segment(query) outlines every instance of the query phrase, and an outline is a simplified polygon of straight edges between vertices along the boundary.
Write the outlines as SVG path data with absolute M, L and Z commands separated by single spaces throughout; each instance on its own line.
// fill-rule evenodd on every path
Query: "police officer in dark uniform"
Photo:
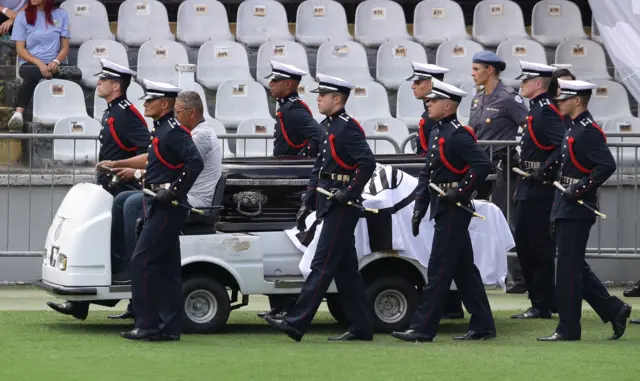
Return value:
M 553 156 L 553 164 L 558 172 L 557 181 L 567 189 L 563 192 L 556 191 L 552 214 L 555 227 L 558 250 L 556 285 L 556 302 L 559 315 L 559 322 L 554 333 L 547 337 L 538 338 L 539 341 L 564 341 L 581 339 L 581 327 L 580 323 L 583 298 L 587 301 L 603 321 L 612 323 L 613 333 L 610 339 L 619 339 L 625 332 L 627 320 L 631 312 L 631 306 L 614 296 L 610 295 L 606 288 L 592 271 L 585 259 L 585 253 L 591 227 L 595 222 L 596 216 L 594 212 L 598 207 L 598 188 L 616 171 L 616 164 L 607 144 L 605 135 L 601 129 L 594 121 L 587 108 L 595 84 L 582 81 L 567 81 L 559 80 L 560 94 L 557 98 L 559 108 L 564 115 L 571 118 L 572 122 L 564 137 L 562 145 L 555 149 Z
M 531 302 L 531 307 L 525 312 L 511 316 L 516 319 L 549 318 L 555 309 L 555 242 L 550 234 L 550 215 L 553 202 L 555 188 L 551 186 L 554 176 L 554 171 L 550 170 L 554 150 L 561 145 L 566 129 L 563 117 L 547 92 L 555 67 L 543 64 L 520 61 L 522 73 L 517 79 L 522 79 L 521 94 L 530 100 L 530 109 L 521 143 L 520 169 L 530 175 L 518 179 L 515 199 L 517 203 L 515 215 L 515 240 L 517 251 Z
M 523 99 L 514 89 L 503 84 L 499 79 L 500 72 L 505 70 L 506 64 L 501 58 L 491 51 L 483 51 L 473 55 L 472 76 L 476 86 L 484 86 L 474 96 L 472 102 L 469 123 L 476 133 L 479 140 L 515 140 L 519 126 L 525 123 L 528 111 Z M 494 146 L 484 148 L 490 157 L 497 174 L 497 178 L 491 199 L 502 211 L 509 224 L 513 226 L 513 215 L 515 208 L 512 202 L 512 198 L 515 191 L 517 176 L 507 167 L 517 165 L 517 153 L 514 146 Z M 510 256 L 508 262 L 509 270 L 514 286 L 506 292 L 524 293 L 526 289 L 518 259 Z
M 346 204 L 350 201 L 355 202 L 360 198 L 364 186 L 371 177 L 375 169 L 375 158 L 365 138 L 365 134 L 357 121 L 347 114 L 344 108 L 350 92 L 355 87 L 350 83 L 338 78 L 318 74 L 319 87 L 311 91 L 318 93 L 318 108 L 327 118 L 322 122 L 326 135 L 312 171 L 309 187 L 298 215 L 298 226 L 301 231 L 306 229 L 304 221 L 315 206 L 317 218 L 323 218 L 323 223 L 315 256 L 311 264 L 311 272 L 305 282 L 295 305 L 285 317 L 280 319 L 267 315 L 264 319 L 274 327 L 288 334 L 290 338 L 300 341 L 309 328 L 316 312 L 332 280 L 335 280 L 346 315 L 353 323 L 346 334 L 328 340 L 350 341 L 355 340 L 372 340 L 373 336 L 370 315 L 371 308 L 365 295 L 363 280 L 359 271 L 359 263 L 355 247 L 355 229 L 360 216 L 359 210 Z M 317 187 L 335 192 L 328 197 L 316 191 Z
M 465 335 L 453 338 L 457 340 L 482 340 L 496 337 L 495 325 L 480 273 L 474 262 L 474 255 L 468 229 L 472 215 L 473 206 L 470 200 L 479 185 L 491 172 L 491 163 L 486 153 L 477 143 L 473 132 L 460 124 L 456 118 L 457 105 L 467 93 L 455 87 L 434 79 L 432 92 L 428 96 L 429 117 L 438 121 L 437 127 L 431 131 L 425 166 L 420 173 L 412 222 L 413 235 L 418 236 L 421 222 L 430 206 L 430 218 L 435 220 L 435 229 L 427 271 L 428 282 L 423 292 L 422 302 L 413 315 L 409 329 L 403 332 L 393 332 L 392 336 L 405 341 L 433 341 L 441 316 L 447 291 L 454 279 L 464 305 L 471 314 L 470 329 Z M 446 192 L 444 198 L 428 186 L 432 182 Z
M 173 115 L 173 109 L 176 98 L 181 89 L 167 84 L 144 80 L 145 96 L 145 115 L 154 119 L 154 125 L 143 181 L 143 187 L 154 192 L 155 196 L 143 195 L 144 213 L 144 224 L 131 259 L 132 281 L 132 304 L 135 320 L 135 329 L 121 334 L 124 338 L 132 340 L 179 341 L 182 325 L 183 303 L 181 272 L 181 260 L 179 234 L 187 218 L 187 193 L 204 167 L 202 159 L 191 137 L 189 130 L 178 122 Z M 174 201 L 183 206 L 173 205 Z

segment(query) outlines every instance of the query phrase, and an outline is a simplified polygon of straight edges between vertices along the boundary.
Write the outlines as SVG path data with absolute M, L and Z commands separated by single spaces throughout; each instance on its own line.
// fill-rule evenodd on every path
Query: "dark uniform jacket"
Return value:
M 144 181 L 145 186 L 150 185 L 167 185 L 169 189 L 177 199 L 186 200 L 187 193 L 204 167 L 202 159 L 191 137 L 190 131 L 180 123 L 169 113 L 154 122 L 154 128 L 152 132 L 152 140 L 148 150 L 148 157 Z
M 478 186 L 483 182 L 492 170 L 492 166 L 487 154 L 477 143 L 473 132 L 466 127 L 461 125 L 453 114 L 437 122 L 437 127 L 431 131 L 425 166 L 420 172 L 418 185 L 416 191 L 415 210 L 424 214 L 431 203 L 431 219 L 443 210 L 443 203 L 449 203 L 449 201 L 439 197 L 438 193 L 429 187 L 429 183 L 434 183 L 439 186 L 445 191 L 449 188 L 455 188 L 459 194 L 458 201 L 470 206 L 470 200 Z
M 553 151 L 560 146 L 565 133 L 567 129 L 563 117 L 555 105 L 548 97 L 548 93 L 543 93 L 530 101 L 530 109 L 521 143 L 520 162 L 520 169 L 530 173 L 537 170 L 547 174 L 545 181 L 554 181 L 554 172 L 550 170 L 553 160 Z M 516 201 L 546 197 L 553 198 L 555 188 L 538 180 L 519 177 L 515 198 Z
M 425 111 L 422 115 L 419 123 L 418 130 L 418 134 L 416 137 L 416 153 L 421 156 L 425 156 L 427 151 L 429 135 L 431 130 L 437 126 L 437 122 L 433 120 L 428 117 L 428 111 Z
M 285 97 L 278 99 L 279 107 L 276 117 L 274 149 L 273 156 L 301 156 L 314 157 L 318 154 L 318 149 L 320 138 L 320 126 L 313 117 L 312 113 L 306 104 L 299 98 L 297 93 L 293 93 Z
M 358 122 L 349 115 L 343 109 L 325 119 L 321 124 L 325 129 L 325 136 L 319 153 L 313 167 L 309 184 L 309 189 L 303 201 L 313 208 L 314 204 L 318 216 L 322 216 L 331 206 L 332 201 L 328 201 L 326 196 L 315 192 L 316 187 L 320 187 L 329 190 L 333 188 L 341 189 L 348 188 L 349 200 L 356 200 L 360 197 L 364 187 L 371 177 L 375 169 L 375 158 L 366 140 L 364 132 Z
M 572 121 L 571 126 L 566 133 L 561 147 L 554 151 L 553 165 L 552 169 L 559 170 L 557 181 L 570 190 L 575 196 L 574 200 L 569 199 L 558 190 L 556 191 L 552 213 L 552 220 L 559 219 L 573 219 L 594 218 L 594 214 L 586 208 L 575 201 L 579 199 L 594 208 L 598 209 L 598 196 L 597 189 L 616 171 L 616 164 L 607 144 L 605 135 L 601 128 L 595 123 L 590 113 L 585 111 Z

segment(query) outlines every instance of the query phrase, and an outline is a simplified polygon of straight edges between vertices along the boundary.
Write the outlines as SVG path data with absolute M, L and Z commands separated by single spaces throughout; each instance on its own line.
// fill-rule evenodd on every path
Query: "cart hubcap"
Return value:
M 405 296 L 400 292 L 396 290 L 385 290 L 379 293 L 374 302 L 376 317 L 385 323 L 389 324 L 396 323 L 404 318 L 407 312 L 407 308 L 408 302 Z
M 210 322 L 216 314 L 218 309 L 218 305 L 215 297 L 209 290 L 195 290 L 190 293 L 185 300 L 185 312 L 190 321 L 201 324 Z

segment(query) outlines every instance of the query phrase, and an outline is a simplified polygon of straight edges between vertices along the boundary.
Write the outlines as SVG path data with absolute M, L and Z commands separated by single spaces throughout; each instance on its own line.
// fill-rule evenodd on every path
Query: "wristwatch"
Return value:
M 142 173 L 140 169 L 137 169 L 134 173 L 134 178 L 139 181 L 142 177 Z

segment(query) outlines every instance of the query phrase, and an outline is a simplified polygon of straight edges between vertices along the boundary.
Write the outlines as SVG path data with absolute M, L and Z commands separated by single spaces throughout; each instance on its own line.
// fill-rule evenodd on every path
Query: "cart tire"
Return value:
M 403 279 L 398 277 L 388 277 L 377 279 L 366 284 L 366 295 L 371 306 L 371 317 L 374 330 L 383 332 L 396 331 L 401 331 L 407 329 L 412 315 L 419 303 L 419 294 L 415 286 Z
M 183 293 L 184 297 L 183 310 L 183 332 L 200 334 L 207 333 L 217 333 L 226 323 L 230 313 L 230 302 L 228 293 L 224 286 L 214 279 L 201 275 L 197 275 L 183 281 Z

